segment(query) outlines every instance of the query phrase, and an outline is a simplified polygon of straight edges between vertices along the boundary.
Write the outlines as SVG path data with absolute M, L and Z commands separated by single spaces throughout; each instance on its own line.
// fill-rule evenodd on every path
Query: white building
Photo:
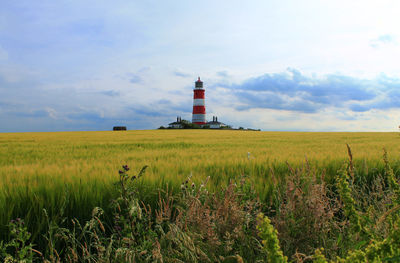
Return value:
M 182 120 L 181 117 L 177 117 L 177 121 L 175 122 L 170 123 L 168 124 L 169 128 L 171 128 L 178 129 L 183 128 Z
M 219 122 L 216 116 L 213 116 L 213 121 L 207 122 L 207 125 L 209 125 L 210 129 L 218 129 L 222 128 L 227 127 L 227 125 L 223 123 Z

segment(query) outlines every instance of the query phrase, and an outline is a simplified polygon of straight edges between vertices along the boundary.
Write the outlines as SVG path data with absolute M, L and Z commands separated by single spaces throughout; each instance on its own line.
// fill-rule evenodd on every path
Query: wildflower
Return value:
M 195 186 L 195 184 L 193 182 L 191 186 L 193 189 Z
M 122 166 L 125 171 L 129 171 L 130 167 L 129 169 L 128 165 L 124 165 Z
M 119 170 L 119 173 L 120 175 L 124 173 L 123 171 Z

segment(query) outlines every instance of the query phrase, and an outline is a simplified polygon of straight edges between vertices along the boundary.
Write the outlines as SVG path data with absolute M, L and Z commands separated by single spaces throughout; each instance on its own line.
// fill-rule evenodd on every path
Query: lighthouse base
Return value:
M 199 124 L 205 124 L 206 122 L 206 118 L 205 114 L 192 114 L 192 123 Z

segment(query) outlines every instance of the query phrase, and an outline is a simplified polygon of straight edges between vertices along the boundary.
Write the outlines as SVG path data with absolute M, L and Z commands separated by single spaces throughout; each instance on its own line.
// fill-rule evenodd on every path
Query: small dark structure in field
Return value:
M 113 131 L 126 131 L 127 130 L 126 126 L 114 126 L 113 129 Z

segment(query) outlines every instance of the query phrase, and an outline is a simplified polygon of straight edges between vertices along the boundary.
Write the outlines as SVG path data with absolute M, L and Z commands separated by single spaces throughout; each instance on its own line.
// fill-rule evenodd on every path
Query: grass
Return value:
M 0 235 L 5 239 L 6 231 L 5 226 L 10 219 L 20 217 L 26 219 L 34 238 L 40 239 L 40 230 L 46 226 L 42 208 L 46 209 L 51 217 L 57 217 L 64 199 L 68 199 L 65 205 L 64 215 L 71 218 L 76 217 L 85 220 L 90 218 L 91 209 L 96 206 L 107 207 L 109 200 L 116 197 L 114 182 L 116 182 L 121 164 L 127 164 L 134 170 L 138 170 L 145 165 L 150 165 L 141 184 L 141 198 L 150 203 L 156 203 L 157 198 L 153 188 L 164 188 L 168 184 L 171 190 L 179 189 L 181 183 L 192 173 L 194 181 L 199 182 L 210 175 L 209 189 L 213 191 L 228 183 L 229 179 L 248 174 L 255 189 L 265 203 L 271 202 L 274 192 L 274 177 L 283 179 L 288 173 L 287 161 L 292 167 L 302 167 L 307 159 L 313 168 L 324 172 L 327 178 L 335 176 L 347 157 L 346 143 L 350 144 L 354 155 L 354 163 L 360 168 L 358 172 L 370 176 L 384 169 L 382 158 L 382 147 L 389 152 L 389 160 L 396 171 L 400 166 L 395 157 L 400 155 L 398 144 L 400 138 L 397 133 L 324 133 L 278 132 L 216 131 L 206 130 L 156 130 L 152 131 L 96 132 L 22 133 L 0 133 L 0 212 Z
M 295 165 L 302 164 L 306 158 L 316 166 L 324 167 L 328 164 L 342 163 L 346 156 L 346 143 L 350 144 L 357 156 L 356 160 L 375 164 L 381 160 L 382 148 L 386 148 L 391 156 L 397 156 L 400 152 L 396 144 L 400 139 L 397 133 L 315 133 L 269 132 L 179 130 L 158 130 L 152 131 L 104 132 L 28 133 L 0 134 L 0 186 L 14 184 L 18 185 L 22 182 L 40 183 L 41 177 L 61 179 L 65 182 L 74 182 L 78 180 L 89 180 L 106 181 L 113 180 L 116 169 L 123 163 L 129 163 L 134 167 L 139 168 L 146 164 L 150 166 L 149 177 L 158 181 L 161 176 L 171 180 L 178 176 L 185 177 L 191 172 L 195 172 L 196 176 L 204 177 L 212 173 L 219 173 L 217 176 L 235 174 L 248 170 L 257 169 L 261 166 L 278 166 L 287 161 Z M 250 152 L 251 163 L 248 162 L 248 152 Z
M 307 163 L 302 167 L 290 167 L 284 184 L 276 185 L 276 206 L 269 206 L 260 202 L 252 184 L 244 177 L 231 181 L 217 192 L 208 192 L 208 180 L 198 185 L 188 177 L 176 194 L 165 188 L 151 191 L 158 193 L 157 207 L 146 203 L 140 197 L 141 186 L 137 184 L 144 178 L 146 166 L 139 171 L 131 171 L 127 165 L 121 166 L 116 191 L 119 195 L 110 202 L 111 209 L 107 214 L 100 206 L 93 209 L 89 220 L 83 221 L 73 218 L 70 226 L 64 227 L 67 217 L 55 218 L 45 217 L 46 225 L 42 233 L 44 244 L 38 246 L 32 243 L 31 235 L 23 220 L 18 218 L 10 221 L 8 228 L 11 238 L 7 241 L 0 241 L 0 260 L 7 262 L 216 262 L 224 263 L 255 262 L 316 262 L 320 263 L 359 262 L 397 262 L 400 257 L 400 190 L 399 180 L 392 169 L 385 152 L 383 157 L 384 169 L 367 181 L 353 161 L 350 147 L 348 147 L 348 159 L 337 174 L 333 184 L 326 183 L 321 172 L 315 170 Z M 60 205 L 60 211 L 65 207 L 65 198 Z M 281 177 L 271 174 L 277 182 Z

